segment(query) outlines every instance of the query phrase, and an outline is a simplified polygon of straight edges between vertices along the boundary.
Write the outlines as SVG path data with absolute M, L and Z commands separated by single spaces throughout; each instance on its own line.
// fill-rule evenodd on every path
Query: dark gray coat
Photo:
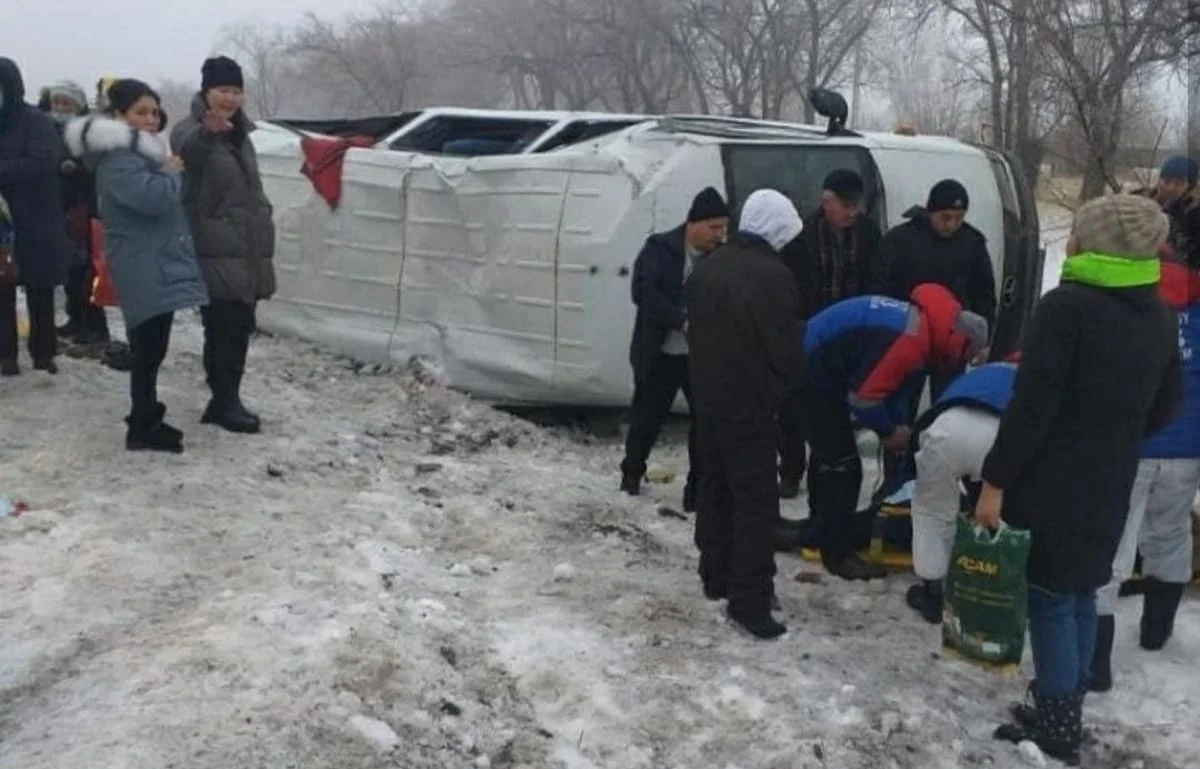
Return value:
M 185 167 L 183 199 L 195 245 L 195 250 L 212 300 L 238 300 L 249 304 L 272 297 L 276 288 L 273 258 L 275 235 L 271 206 L 264 192 L 253 145 L 249 135 L 256 127 L 240 110 L 234 118 L 235 130 L 227 135 L 212 134 L 202 125 L 206 107 L 201 94 L 193 99 L 190 115 L 171 130 L 171 149 L 183 159 Z
M 20 70 L 12 60 L 0 57 L 0 88 L 3 104 L 0 108 L 0 196 L 8 201 L 15 230 L 14 258 L 18 267 L 22 285 L 32 288 L 53 288 L 66 282 L 68 256 L 66 226 L 59 183 L 60 163 L 65 156 L 60 139 L 51 119 L 35 107 L 24 102 L 25 88 Z
M 76 119 L 67 129 L 65 138 L 72 153 L 94 169 L 100 216 L 104 225 L 106 258 L 127 328 L 131 329 L 160 314 L 206 305 L 208 299 L 193 247 L 193 242 L 181 202 L 180 173 L 163 167 L 169 153 L 164 138 L 135 130 L 120 121 L 102 117 Z

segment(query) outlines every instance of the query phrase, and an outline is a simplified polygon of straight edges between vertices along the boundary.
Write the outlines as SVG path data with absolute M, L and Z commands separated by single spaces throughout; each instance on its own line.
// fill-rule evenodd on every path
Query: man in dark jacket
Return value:
M 800 317 L 806 320 L 837 301 L 875 291 L 880 274 L 876 258 L 881 233 L 877 223 L 861 214 L 865 188 L 862 177 L 852 170 L 840 169 L 830 173 L 824 180 L 820 208 L 804 220 L 804 233 L 781 251 L 781 257 L 793 273 L 800 296 Z M 780 412 L 780 497 L 787 499 L 797 498 L 806 467 L 806 434 L 804 428 L 804 403 L 799 394 L 790 394 L 785 400 Z
M 742 209 L 736 236 L 703 260 L 692 274 L 687 291 L 691 375 L 698 427 L 699 491 L 695 541 L 701 553 L 699 570 L 706 596 L 713 601 L 728 597 L 728 616 L 756 637 L 770 640 L 787 631 L 771 614 L 774 598 L 774 529 L 780 513 L 776 482 L 776 420 L 782 397 L 800 382 L 803 365 L 802 336 L 796 288 L 777 252 L 802 232 L 802 222 L 793 205 L 776 190 L 758 190 L 748 197 Z
M 913 207 L 904 214 L 908 221 L 890 230 L 880 241 L 878 258 L 882 266 L 882 293 L 898 299 L 907 299 L 916 286 L 923 283 L 935 283 L 947 287 L 964 308 L 984 318 L 989 323 L 989 333 L 994 330 L 997 302 L 994 272 L 985 236 L 964 220 L 970 204 L 968 194 L 961 183 L 948 178 L 931 187 L 925 208 Z M 961 372 L 962 368 L 930 378 L 931 394 L 935 400 L 947 383 Z
M 723 241 L 728 223 L 728 207 L 718 192 L 710 187 L 700 192 L 693 201 L 684 224 L 671 231 L 650 235 L 634 263 L 631 291 L 637 310 L 630 353 L 634 377 L 634 393 L 623 461 L 621 491 L 638 496 L 648 458 L 665 420 L 681 389 L 692 411 L 693 402 L 688 370 L 687 314 L 684 284 L 699 261 Z M 688 438 L 689 472 L 682 505 L 689 512 L 695 509 L 695 422 L 692 418 Z
M 822 561 L 829 572 L 844 579 L 866 580 L 886 577 L 886 569 L 864 561 L 855 553 L 853 522 L 862 485 L 862 465 L 854 432 L 854 422 L 877 433 L 890 453 L 906 452 L 911 440 L 910 409 L 929 371 L 955 370 L 978 353 L 986 343 L 987 323 L 982 317 L 964 310 L 947 288 L 937 284 L 924 284 L 914 289 L 910 302 L 874 295 L 846 299 L 824 310 L 809 321 L 805 335 L 809 435 L 813 453 L 808 481 L 810 512 L 820 531 Z
M 185 163 L 183 202 L 189 216 L 192 237 L 211 300 L 201 311 L 205 334 L 203 355 L 206 377 L 212 396 L 201 420 L 236 433 L 257 433 L 260 429 L 260 418 L 243 405 L 240 393 L 250 339 L 256 328 L 256 304 L 273 296 L 276 286 L 273 258 L 275 233 L 271 205 L 264 192 L 255 151 L 249 135 L 256 128 L 243 109 L 243 75 L 239 64 L 224 56 L 207 59 L 202 68 L 202 91 L 192 101 L 192 112 L 171 131 L 171 148 Z
M 1077 762 L 1082 737 L 1081 708 L 1097 633 L 1096 591 L 1110 580 L 1115 553 L 1124 527 L 1143 439 L 1170 422 L 1181 391 L 1177 320 L 1157 294 L 1161 270 L 1156 252 L 1168 233 L 1168 221 L 1153 201 L 1134 195 L 1113 195 L 1090 201 L 1077 211 L 1059 287 L 1042 297 L 1027 332 L 1013 396 L 981 473 L 984 483 L 976 509 L 976 522 L 995 529 L 1003 521 L 1030 531 L 1032 544 L 1027 569 L 1029 584 L 1029 631 L 1036 675 L 1033 691 L 1036 709 L 1016 713 L 1019 723 L 1000 727 L 995 736 L 1016 742 L 1032 739 L 1051 757 Z
M 68 322 L 56 331 L 65 341 L 78 343 L 86 349 L 101 348 L 109 342 L 109 331 L 104 308 L 93 305 L 90 300 L 94 271 L 92 266 L 90 227 L 92 218 L 97 216 L 95 185 L 91 174 L 79 159 L 70 157 L 66 150 L 60 166 L 59 179 L 66 222 L 70 261 L 65 289 Z M 87 97 L 81 86 L 64 79 L 44 89 L 38 107 L 51 116 L 61 139 L 66 126 L 71 120 L 88 114 Z
M 49 117 L 33 106 L 25 103 L 25 88 L 20 70 L 12 60 L 0 57 L 0 195 L 8 201 L 16 234 L 14 255 L 20 285 L 24 286 L 30 325 L 28 347 L 35 369 L 55 374 L 57 349 L 54 321 L 54 289 L 66 282 L 67 262 L 66 225 L 57 180 L 63 154 L 60 140 Z M 19 373 L 16 301 L 16 283 L 4 282 L 0 287 L 0 375 L 12 376 Z
M 1167 159 L 1161 167 L 1157 183 L 1152 187 L 1142 189 L 1134 193 L 1147 196 L 1155 200 L 1170 219 L 1170 234 L 1160 253 L 1163 258 L 1177 258 L 1186 263 L 1194 270 L 1200 270 L 1200 189 L 1197 185 L 1200 168 L 1194 159 L 1184 156 L 1174 156 Z

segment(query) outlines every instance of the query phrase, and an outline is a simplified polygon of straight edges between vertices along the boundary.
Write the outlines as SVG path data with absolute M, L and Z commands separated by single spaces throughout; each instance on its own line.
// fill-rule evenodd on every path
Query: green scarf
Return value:
M 1063 264 L 1061 280 L 1079 283 L 1102 288 L 1127 288 L 1158 285 L 1161 275 L 1161 267 L 1158 258 L 1130 258 L 1089 252 L 1066 258 Z

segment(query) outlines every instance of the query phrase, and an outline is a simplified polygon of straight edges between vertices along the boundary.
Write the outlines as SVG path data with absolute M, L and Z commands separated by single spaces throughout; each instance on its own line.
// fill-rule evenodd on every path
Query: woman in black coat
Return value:
M 68 274 L 65 288 L 68 322 L 56 330 L 61 339 L 89 348 L 109 343 L 109 331 L 104 308 L 92 304 L 90 300 L 94 273 L 91 250 L 90 224 L 97 212 L 94 178 L 79 159 L 71 157 L 64 144 L 64 158 L 61 163 L 59 176 L 68 245 Z M 72 120 L 88 114 L 87 97 L 82 88 L 73 82 L 64 80 L 43 89 L 37 107 L 51 116 L 61 139 L 66 125 Z
M 976 510 L 977 522 L 993 528 L 1003 521 L 1031 533 L 1031 550 L 1027 567 L 1029 632 L 1036 677 L 1031 687 L 1036 706 L 1013 711 L 1018 723 L 1002 726 L 996 737 L 1016 742 L 1034 740 L 1046 754 L 1077 765 L 1082 736 L 1081 709 L 1095 647 L 1097 624 L 1096 591 L 1111 579 L 1113 558 L 1122 535 L 1144 438 L 1167 424 L 1179 402 L 1181 386 L 1177 320 L 1157 296 L 1160 272 L 1157 250 L 1169 233 L 1167 220 L 1152 200 L 1129 195 L 1113 195 L 1091 201 L 1077 211 L 1060 285 L 1042 299 L 1027 331 L 1012 397 L 982 471 L 984 484 Z
M 60 139 L 50 118 L 34 106 L 26 104 L 24 83 L 19 68 L 12 60 L 0 57 L 0 194 L 9 202 L 15 230 L 14 258 L 18 268 L 19 282 L 25 289 L 30 325 L 28 345 L 35 369 L 56 373 L 55 357 L 57 353 L 54 323 L 54 288 L 66 283 L 67 261 L 66 221 L 63 211 L 58 176 L 63 155 Z M 16 285 L 7 281 L 0 286 L 0 375 L 12 376 L 19 373 Z

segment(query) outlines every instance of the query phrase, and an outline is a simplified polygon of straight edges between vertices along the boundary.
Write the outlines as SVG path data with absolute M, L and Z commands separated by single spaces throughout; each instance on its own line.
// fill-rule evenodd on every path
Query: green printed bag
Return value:
M 943 618 L 943 648 L 989 667 L 1012 671 L 1019 665 L 1023 654 L 1027 624 L 1027 587 L 1026 566 L 1030 549 L 1030 533 L 1003 524 L 995 533 L 960 516 L 945 589 L 945 606 Z

